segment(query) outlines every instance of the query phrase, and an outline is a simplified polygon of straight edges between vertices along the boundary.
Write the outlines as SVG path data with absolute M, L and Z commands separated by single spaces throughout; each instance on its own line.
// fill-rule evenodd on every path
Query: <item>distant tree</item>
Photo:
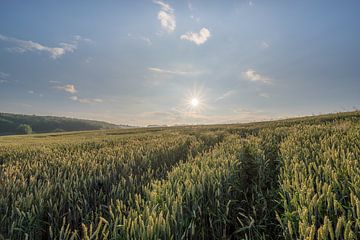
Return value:
M 20 124 L 17 129 L 17 132 L 20 134 L 30 134 L 32 133 L 32 129 L 30 125 L 26 124 Z

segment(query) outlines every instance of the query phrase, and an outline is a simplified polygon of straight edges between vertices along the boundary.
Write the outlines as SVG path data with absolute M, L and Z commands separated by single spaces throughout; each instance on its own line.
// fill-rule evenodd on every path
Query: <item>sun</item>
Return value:
M 189 116 L 193 116 L 198 115 L 202 113 L 208 109 L 206 95 L 206 93 L 203 86 L 194 85 L 193 88 L 187 90 L 187 91 L 181 104 L 181 107 L 185 113 Z
M 199 100 L 196 98 L 192 98 L 191 101 L 191 106 L 193 107 L 197 107 L 199 104 Z

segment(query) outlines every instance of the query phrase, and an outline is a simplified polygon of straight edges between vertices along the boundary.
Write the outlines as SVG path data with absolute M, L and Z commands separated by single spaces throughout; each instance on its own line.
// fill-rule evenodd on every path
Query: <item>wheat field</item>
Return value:
M 0 239 L 319 239 L 360 239 L 360 111 L 268 122 L 231 125 L 196 126 L 165 128 L 110 130 L 0 137 Z

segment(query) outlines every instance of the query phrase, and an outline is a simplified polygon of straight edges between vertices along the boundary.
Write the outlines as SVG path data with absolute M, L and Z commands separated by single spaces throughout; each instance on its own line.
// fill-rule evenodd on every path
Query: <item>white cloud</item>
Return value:
M 53 80 L 51 80 L 47 82 L 51 83 L 60 83 L 60 81 Z
M 219 101 L 234 95 L 236 92 L 236 90 L 230 90 L 226 92 L 215 100 L 215 101 Z
M 269 94 L 265 93 L 259 93 L 258 95 L 261 97 L 265 98 L 269 98 L 271 96 Z
M 68 98 L 75 101 L 79 100 L 78 99 L 78 97 L 76 96 L 72 96 Z
M 29 90 L 28 92 L 29 94 L 33 94 L 36 93 L 32 90 Z
M 39 43 L 28 40 L 22 40 L 2 35 L 0 35 L 0 40 L 12 43 L 16 45 L 16 47 L 9 48 L 10 51 L 22 53 L 30 51 L 38 51 L 47 52 L 50 56 L 51 58 L 55 59 L 60 57 L 66 53 L 69 52 L 73 52 L 76 48 L 76 46 L 72 44 L 65 43 L 61 43 L 60 46 L 62 47 L 51 47 L 45 46 Z
M 74 95 L 72 96 L 70 96 L 69 99 L 70 99 L 77 102 L 85 104 L 102 103 L 103 101 L 102 99 L 96 98 L 84 98 Z M 73 84 L 68 84 L 64 86 L 55 86 L 55 88 L 65 91 L 69 93 L 74 94 L 78 92 Z
M 72 96 L 70 97 L 69 98 L 69 99 L 85 104 L 100 103 L 104 102 L 103 101 L 102 99 L 96 98 L 81 98 L 77 96 Z
M 11 75 L 9 74 L 4 72 L 0 72 L 0 79 L 4 79 L 9 77 Z
M 211 35 L 209 30 L 207 28 L 203 28 L 198 32 L 200 33 L 188 32 L 180 36 L 181 41 L 182 40 L 186 40 L 191 41 L 198 45 L 205 43 Z
M 164 2 L 159 0 L 155 0 L 154 3 L 159 5 L 161 8 L 161 9 L 158 13 L 158 18 L 161 24 L 162 28 L 166 30 L 168 32 L 172 32 L 175 30 L 176 26 L 176 20 L 174 12 L 174 9 L 168 4 Z
M 58 86 L 54 87 L 57 88 L 57 89 L 65 91 L 72 94 L 76 93 L 77 91 L 74 85 L 72 84 L 68 84 L 64 86 Z
M 65 42 L 60 43 L 58 47 L 52 47 L 46 46 L 36 42 L 34 42 L 30 40 L 23 40 L 11 37 L 5 36 L 0 34 L 0 40 L 14 44 L 16 46 L 8 48 L 9 51 L 14 52 L 22 53 L 35 51 L 44 52 L 50 55 L 51 58 L 55 59 L 59 58 L 65 54 L 74 52 L 77 48 L 80 41 L 88 42 L 91 40 L 87 38 L 82 38 L 82 37 L 78 35 L 74 37 L 74 40 L 69 43 L 65 43 Z
M 80 35 L 75 35 L 74 38 L 74 42 L 79 43 L 79 42 L 83 42 L 92 44 L 96 42 L 95 41 L 89 38 L 84 37 Z
M 193 75 L 200 74 L 200 72 L 192 71 L 175 70 L 169 70 L 153 67 L 149 67 L 148 70 L 152 72 L 164 74 L 168 74 L 181 75 Z
M 0 71 L 0 84 L 10 82 L 7 80 L 10 75 L 10 74 L 3 72 Z
M 248 80 L 253 82 L 257 82 L 270 83 L 271 81 L 271 79 L 258 73 L 253 69 L 249 68 L 244 72 L 242 74 L 244 78 Z

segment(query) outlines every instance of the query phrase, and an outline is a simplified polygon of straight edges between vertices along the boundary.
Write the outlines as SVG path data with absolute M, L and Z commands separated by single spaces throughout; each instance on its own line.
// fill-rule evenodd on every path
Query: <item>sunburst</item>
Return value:
M 205 92 L 203 87 L 195 86 L 193 88 L 186 93 L 185 102 L 185 106 L 186 112 L 191 113 L 199 113 L 204 111 L 206 107 L 206 103 Z

